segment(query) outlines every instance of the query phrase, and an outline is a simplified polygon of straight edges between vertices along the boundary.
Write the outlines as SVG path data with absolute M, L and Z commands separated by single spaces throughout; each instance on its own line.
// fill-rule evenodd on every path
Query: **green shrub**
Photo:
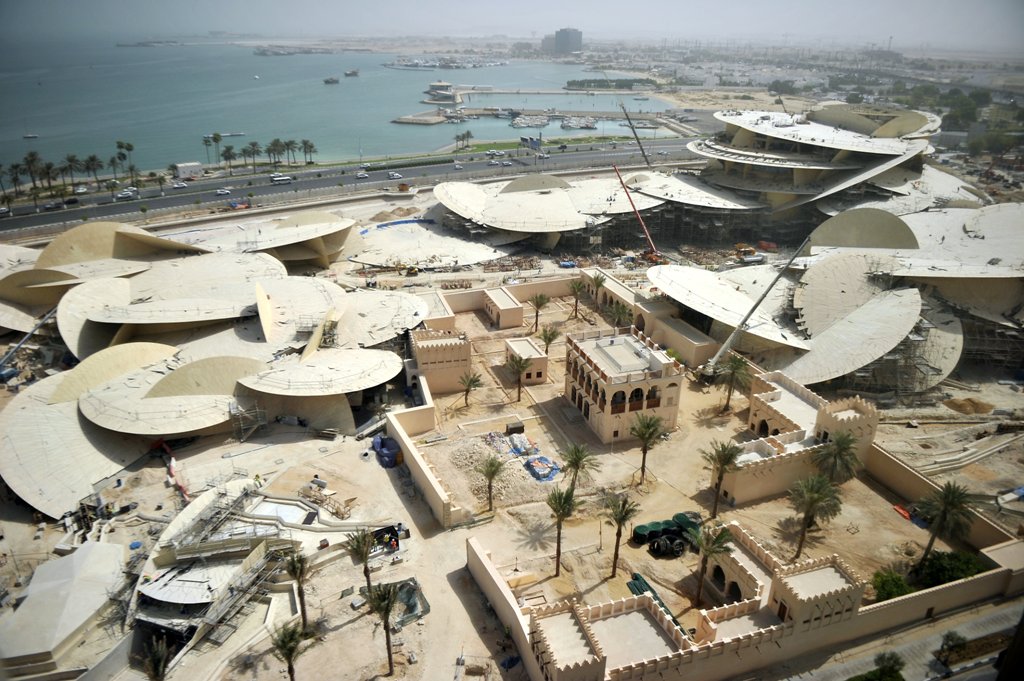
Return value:
M 872 578 L 872 583 L 875 589 L 877 602 L 884 601 L 910 593 L 914 590 L 906 581 L 905 577 L 892 569 L 887 568 L 875 572 Z
M 916 584 L 919 588 L 929 588 L 975 575 L 983 571 L 983 566 L 979 558 L 974 554 L 962 552 L 937 552 L 930 554 L 921 567 L 917 575 Z

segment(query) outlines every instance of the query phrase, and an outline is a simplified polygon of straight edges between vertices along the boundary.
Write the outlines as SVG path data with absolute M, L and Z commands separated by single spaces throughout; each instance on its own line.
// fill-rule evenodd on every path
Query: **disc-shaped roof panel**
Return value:
M 93 484 L 115 474 L 145 454 L 149 441 L 99 427 L 82 418 L 76 401 L 50 403 L 54 392 L 59 389 L 66 376 L 54 375 L 21 389 L 0 413 L 0 475 L 18 497 L 37 510 L 53 518 L 58 518 L 68 511 L 76 510 L 80 500 L 93 494 Z
M 11 244 L 0 244 L 0 278 L 14 272 L 33 268 L 35 263 L 41 252 L 40 250 Z
M 917 356 L 922 360 L 918 365 L 916 390 L 924 391 L 936 386 L 953 372 L 959 363 L 963 351 L 964 343 L 963 326 L 961 321 L 950 309 L 934 300 L 926 300 L 927 304 L 922 311 L 922 322 L 919 336 L 924 339 L 917 347 Z
M 151 245 L 127 238 L 123 235 L 147 233 L 140 228 L 115 222 L 90 221 L 71 228 L 54 238 L 43 250 L 36 262 L 36 268 L 48 268 L 94 260 L 100 260 L 112 258 L 133 258 L 147 255 L 155 251 Z
M 919 320 L 921 309 L 921 298 L 918 289 L 901 289 L 882 292 L 827 328 L 809 341 L 810 351 L 798 357 L 786 366 L 772 366 L 771 369 L 781 369 L 788 376 L 805 385 L 817 383 L 836 378 L 854 371 L 880 358 L 895 348 L 912 330 Z
M 84 393 L 93 388 L 104 384 L 120 376 L 131 373 L 138 369 L 173 357 L 178 350 L 171 346 L 154 343 L 126 343 L 105 349 L 89 356 L 72 369 L 61 374 L 63 380 L 50 398 L 53 403 L 76 400 Z
M 671 265 L 650 267 L 647 274 L 649 281 L 673 300 L 724 324 L 736 328 L 754 304 L 755 300 L 738 289 L 737 285 L 722 279 L 718 274 L 703 269 Z M 806 343 L 778 324 L 764 311 L 758 310 L 749 318 L 745 332 L 782 345 L 804 349 L 808 347 Z
M 348 305 L 337 326 L 337 346 L 342 347 L 370 347 L 402 335 L 406 330 L 415 328 L 421 324 L 426 317 L 429 305 L 419 296 L 400 292 L 359 290 L 349 295 L 346 300 Z
M 254 299 L 250 304 L 219 298 L 184 298 L 145 301 L 122 306 L 104 306 L 89 313 L 88 320 L 94 322 L 120 324 L 167 324 L 207 322 L 256 315 Z
M 80 284 L 66 293 L 58 304 L 57 317 L 58 328 L 64 341 L 71 352 L 81 360 L 107 347 L 113 339 L 118 328 L 89 321 L 89 315 L 108 306 L 119 307 L 128 305 L 131 299 L 130 283 L 126 279 L 116 278 L 114 279 L 97 279 Z
M 204 358 L 181 366 L 158 380 L 146 394 L 145 399 L 163 397 L 205 395 L 233 395 L 240 380 L 265 370 L 265 363 L 257 359 L 245 357 L 218 356 Z
M 145 302 L 149 300 L 170 300 L 184 298 L 215 298 L 247 305 L 255 303 L 252 282 L 285 277 L 287 273 L 283 264 L 271 256 L 260 253 L 210 253 L 157 262 L 150 269 L 131 278 L 131 294 L 133 302 Z
M 302 334 L 307 334 L 321 322 L 330 310 L 346 311 L 353 296 L 333 282 L 322 278 L 310 277 L 288 277 L 259 282 L 253 291 L 259 307 L 260 323 L 268 342 L 278 347 L 292 343 Z
M 794 290 L 793 305 L 799 312 L 798 325 L 812 337 L 830 327 L 833 323 L 846 316 L 878 294 L 883 289 L 870 274 L 891 272 L 896 260 L 888 256 L 846 253 L 832 256 L 816 262 L 804 273 Z
M 646 195 L 668 201 L 709 208 L 728 210 L 753 210 L 767 207 L 757 202 L 743 198 L 731 192 L 705 184 L 692 175 L 672 175 L 651 171 L 632 174 L 624 179 L 627 185 Z
M 813 252 L 814 248 L 827 246 L 889 249 L 917 249 L 919 245 L 918 240 L 913 231 L 904 220 L 889 212 L 874 208 L 858 208 L 843 212 L 825 221 L 813 231 L 805 253 Z
M 76 283 L 72 275 L 54 270 L 44 269 L 30 269 L 14 272 L 0 279 L 0 299 L 5 301 L 29 306 L 38 305 L 55 305 L 60 299 L 62 292 Z
M 255 375 L 243 378 L 239 382 L 246 387 L 258 392 L 286 396 L 314 396 L 343 394 L 375 387 L 398 375 L 403 369 L 402 359 L 391 351 L 355 348 L 323 348 L 318 350 L 304 362 L 283 361 Z
M 805 145 L 864 153 L 888 155 L 899 155 L 905 153 L 908 144 L 900 139 L 875 137 L 839 127 L 814 122 L 803 116 L 776 112 L 731 110 L 715 112 L 715 118 L 728 125 L 733 125 L 759 134 Z
M 354 220 L 323 211 L 305 211 L 271 219 L 249 220 L 233 225 L 233 229 L 214 232 L 189 232 L 193 243 L 211 250 L 238 252 L 256 252 L 324 238 L 336 233 L 348 230 L 355 224 Z
M 352 237 L 347 246 L 348 258 L 353 262 L 377 266 L 411 266 L 428 269 L 474 264 L 497 259 L 514 253 L 520 248 L 510 244 L 529 238 L 528 234 L 513 234 L 511 239 L 503 238 L 505 233 L 480 229 L 470 242 L 462 235 L 454 233 L 438 222 L 431 222 L 423 220 L 400 220 L 361 227 Z

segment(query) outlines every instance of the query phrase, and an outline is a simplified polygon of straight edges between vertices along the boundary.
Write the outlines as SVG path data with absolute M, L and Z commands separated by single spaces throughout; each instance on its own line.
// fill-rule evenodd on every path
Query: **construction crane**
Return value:
M 649 159 L 627 111 L 624 103 L 620 100 L 619 104 L 625 116 L 628 126 L 631 131 L 645 161 L 646 167 L 651 167 L 651 163 Z
M 613 168 L 638 221 L 646 238 L 649 248 L 643 255 L 644 259 L 650 262 L 661 262 L 664 258 L 655 245 L 648 229 L 632 198 L 630 193 L 617 167 L 613 163 Z

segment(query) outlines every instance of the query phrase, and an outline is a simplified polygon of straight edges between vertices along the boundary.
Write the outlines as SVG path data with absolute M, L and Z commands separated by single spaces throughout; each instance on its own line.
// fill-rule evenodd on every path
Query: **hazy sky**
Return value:
M 886 45 L 891 35 L 894 49 L 915 50 L 923 45 L 956 49 L 968 48 L 1009 51 L 1024 56 L 1024 0 L 642 0 L 635 2 L 624 0 L 388 0 L 382 2 L 362 0 L 0 0 L 0 25 L 12 39 L 46 40 L 56 38 L 114 37 L 126 39 L 203 34 L 211 30 L 258 33 L 269 36 L 420 35 L 482 36 L 500 34 L 536 39 L 564 25 L 581 29 L 585 39 L 737 39 L 741 41 L 862 44 Z

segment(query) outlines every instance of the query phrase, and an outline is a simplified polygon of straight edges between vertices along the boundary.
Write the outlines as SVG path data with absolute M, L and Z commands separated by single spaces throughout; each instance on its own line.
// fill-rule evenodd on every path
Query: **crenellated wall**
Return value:
M 831 437 L 840 432 L 850 433 L 855 439 L 858 457 L 862 459 L 873 442 L 879 420 L 879 415 L 876 407 L 859 396 L 855 396 L 830 402 L 819 410 L 815 426 L 815 436 L 822 441 L 829 439 L 824 436 L 827 432 Z

